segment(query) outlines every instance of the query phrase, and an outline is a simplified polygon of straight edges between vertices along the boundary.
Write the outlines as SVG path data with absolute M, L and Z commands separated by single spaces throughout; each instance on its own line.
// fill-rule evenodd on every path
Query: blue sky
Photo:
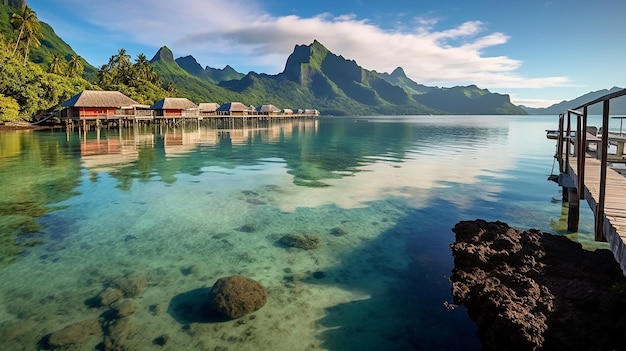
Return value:
M 577 97 L 590 91 L 626 86 L 626 47 L 622 39 L 626 34 L 626 0 L 529 0 L 523 1 L 489 0 L 423 0 L 401 1 L 345 0 L 288 1 L 284 0 L 121 0 L 94 1 L 76 0 L 27 0 L 41 20 L 48 23 L 80 55 L 97 68 L 123 47 L 134 58 L 142 52 L 150 59 L 162 45 L 168 46 L 176 57 L 193 55 L 202 66 L 221 68 L 228 64 L 240 72 L 280 73 L 295 45 L 308 45 L 316 39 L 334 53 L 355 61 L 364 68 L 388 73 L 401 66 L 410 78 L 421 84 L 443 87 L 475 84 L 490 91 L 511 95 L 513 103 L 541 107 Z

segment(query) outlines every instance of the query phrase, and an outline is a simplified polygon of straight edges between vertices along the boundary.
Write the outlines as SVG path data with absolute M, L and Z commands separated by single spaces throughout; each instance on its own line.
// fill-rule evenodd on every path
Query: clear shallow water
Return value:
M 147 284 L 143 293 L 130 299 L 137 312 L 127 318 L 131 337 L 120 342 L 134 350 L 162 349 L 154 340 L 166 333 L 169 349 L 220 350 L 385 350 L 480 349 L 475 327 L 463 308 L 446 308 L 452 300 L 449 279 L 453 262 L 448 245 L 455 240 L 451 229 L 459 220 L 500 220 L 520 229 L 534 228 L 563 234 L 565 227 L 558 186 L 546 180 L 551 171 L 555 144 L 545 138 L 545 129 L 555 129 L 557 117 L 440 116 L 413 117 L 322 118 L 316 121 L 296 121 L 257 129 L 217 130 L 203 125 L 94 131 L 84 134 L 60 131 L 10 132 L 0 134 L 0 335 L 0 349 L 35 349 L 44 336 L 67 325 L 102 315 L 106 309 L 90 307 L 89 301 L 118 278 L 140 276 Z M 193 319 L 193 313 L 181 313 L 181 307 L 197 308 L 196 295 L 209 289 L 218 278 L 238 273 L 262 282 L 269 292 L 267 305 L 250 317 L 219 323 Z M 316 235 L 322 239 L 322 248 L 307 251 L 282 247 L 277 241 L 289 232 Z M 593 222 L 587 207 L 582 206 L 580 232 L 568 235 L 589 247 L 596 247 L 591 234 Z M 71 349 L 92 350 L 103 341 L 102 333 Z M 334 228 L 342 228 L 347 235 L 333 236 Z

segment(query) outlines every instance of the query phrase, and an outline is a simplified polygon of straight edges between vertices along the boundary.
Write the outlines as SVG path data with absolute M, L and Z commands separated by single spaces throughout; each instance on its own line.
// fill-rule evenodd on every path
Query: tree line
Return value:
M 0 121 L 36 120 L 52 111 L 64 101 L 83 90 L 118 90 L 142 104 L 149 104 L 168 96 L 177 96 L 171 84 L 165 86 L 144 54 L 139 54 L 133 62 L 125 49 L 120 49 L 117 54 L 111 56 L 109 62 L 99 67 L 95 81 L 89 81 L 83 78 L 86 61 L 80 55 L 69 55 L 65 57 L 58 52 L 53 54 L 47 65 L 47 71 L 44 65 L 35 64 L 29 60 L 29 53 L 33 47 L 40 47 L 43 36 L 40 23 L 35 12 L 27 5 L 23 9 L 10 15 L 10 24 L 14 31 L 6 36 L 0 33 Z

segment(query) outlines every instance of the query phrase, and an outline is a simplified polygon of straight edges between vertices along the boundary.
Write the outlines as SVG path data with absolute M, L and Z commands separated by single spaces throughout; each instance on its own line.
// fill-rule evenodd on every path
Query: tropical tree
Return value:
M 70 75 L 74 76 L 78 75 L 78 76 L 82 75 L 84 69 L 84 65 L 82 59 L 82 57 L 78 55 L 72 55 L 69 62 L 69 71 Z
M 63 60 L 58 53 L 54 53 L 50 63 L 48 72 L 51 73 L 59 75 L 63 75 L 65 72 L 64 62 Z
M 16 30 L 19 28 L 19 33 L 12 55 L 13 56 L 15 55 L 21 43 L 25 42 L 24 57 L 24 61 L 26 62 L 31 45 L 35 47 L 40 45 L 39 39 L 42 35 L 40 24 L 35 12 L 30 7 L 26 6 L 21 13 L 14 13 L 11 18 L 10 22 Z
M 104 64 L 99 68 L 98 73 L 98 85 L 104 87 L 108 86 L 112 84 L 114 79 L 112 69 L 110 65 L 108 64 Z
M 6 97 L 0 93 L 0 121 L 15 121 L 19 119 L 19 105 L 16 100 L 10 97 Z
M 140 53 L 137 57 L 134 66 L 134 68 L 138 77 L 139 78 L 156 85 L 161 85 L 160 78 L 154 70 L 152 66 L 145 55 L 146 54 Z

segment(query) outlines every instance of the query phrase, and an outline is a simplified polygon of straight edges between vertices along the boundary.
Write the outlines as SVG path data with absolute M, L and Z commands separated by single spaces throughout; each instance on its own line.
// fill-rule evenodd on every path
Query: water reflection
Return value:
M 13 260 L 24 249 L 42 242 L 45 238 L 41 236 L 42 226 L 36 220 L 57 208 L 54 205 L 75 195 L 74 190 L 79 183 L 80 171 L 79 160 L 67 152 L 62 143 L 62 133 L 51 132 L 52 137 L 44 137 L 32 131 L 0 132 L 0 266 L 5 265 Z

